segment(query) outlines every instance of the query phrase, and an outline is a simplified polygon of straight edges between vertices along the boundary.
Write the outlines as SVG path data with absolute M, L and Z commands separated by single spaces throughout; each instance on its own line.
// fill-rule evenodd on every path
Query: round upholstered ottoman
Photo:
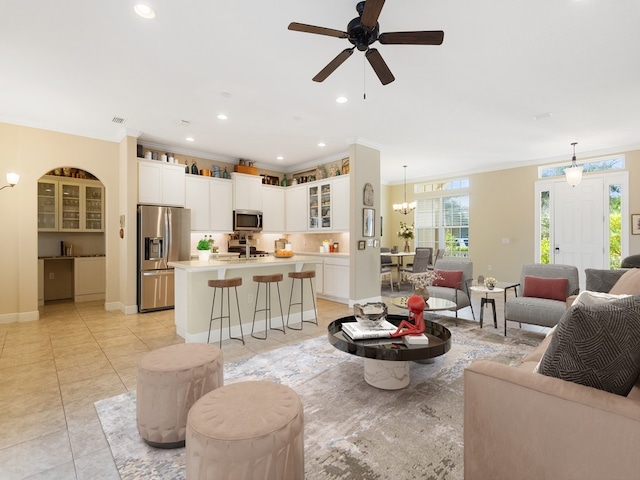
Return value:
M 139 433 L 149 445 L 160 448 L 175 448 L 184 446 L 188 411 L 197 400 L 205 394 L 223 385 L 223 352 L 217 346 L 206 344 L 190 343 L 167 346 L 148 353 L 138 362 L 137 379 L 137 424 Z
M 304 423 L 302 403 L 296 393 L 290 388 L 280 384 L 262 381 L 250 381 L 226 385 L 207 394 L 195 403 L 188 414 L 186 442 L 186 479 L 191 480 L 200 479 L 259 480 L 295 480 L 304 479 L 304 446 L 303 437 Z

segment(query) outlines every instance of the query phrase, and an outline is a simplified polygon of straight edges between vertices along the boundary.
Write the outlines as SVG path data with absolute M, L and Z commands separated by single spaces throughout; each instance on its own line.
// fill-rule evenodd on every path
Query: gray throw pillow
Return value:
M 539 373 L 625 396 L 630 392 L 640 373 L 640 296 L 632 296 L 590 306 L 576 305 L 567 310 L 559 322 L 553 338 L 540 363 Z

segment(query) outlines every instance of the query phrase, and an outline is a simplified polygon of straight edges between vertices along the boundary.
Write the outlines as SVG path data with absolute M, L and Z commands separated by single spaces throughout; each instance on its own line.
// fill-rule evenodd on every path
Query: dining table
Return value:
M 395 263 L 397 270 L 397 283 L 398 289 L 400 288 L 401 276 L 401 270 L 404 265 L 404 257 L 411 256 L 415 256 L 415 251 L 411 252 L 406 252 L 398 252 L 394 253 L 388 252 L 381 252 L 381 257 L 385 256 L 398 259 Z

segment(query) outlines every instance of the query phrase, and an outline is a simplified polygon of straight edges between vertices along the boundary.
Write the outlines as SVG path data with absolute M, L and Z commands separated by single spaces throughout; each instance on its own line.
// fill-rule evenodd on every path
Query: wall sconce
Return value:
M 6 173 L 6 177 L 7 185 L 0 187 L 0 191 L 1 190 L 8 187 L 14 187 L 19 181 L 20 175 L 16 173 L 12 172 Z

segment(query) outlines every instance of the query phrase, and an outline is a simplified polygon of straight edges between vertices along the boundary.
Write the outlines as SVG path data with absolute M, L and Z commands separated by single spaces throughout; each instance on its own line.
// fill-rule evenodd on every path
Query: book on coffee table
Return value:
M 346 322 L 342 323 L 342 331 L 354 340 L 384 338 L 390 338 L 390 334 L 396 331 L 397 327 L 386 320 L 382 320 L 376 327 L 365 327 L 357 322 Z

